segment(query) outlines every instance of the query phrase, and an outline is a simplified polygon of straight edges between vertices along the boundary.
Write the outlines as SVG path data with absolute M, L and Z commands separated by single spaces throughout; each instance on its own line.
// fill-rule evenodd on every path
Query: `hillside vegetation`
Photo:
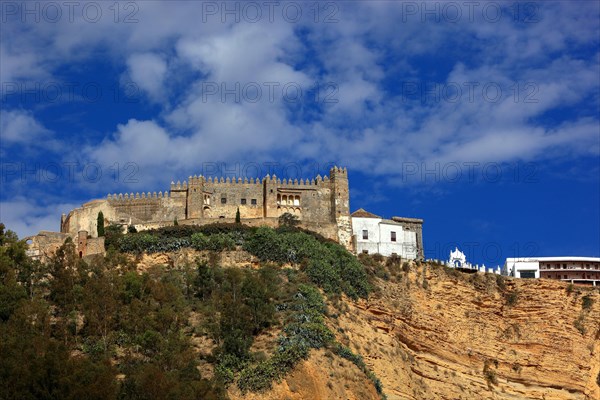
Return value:
M 370 287 L 365 269 L 358 260 L 337 244 L 292 227 L 251 229 L 238 224 L 205 226 L 201 228 L 178 226 L 147 232 L 122 235 L 112 228 L 107 231 L 108 256 L 85 262 L 75 257 L 74 244 L 68 241 L 45 266 L 25 257 L 25 244 L 9 231 L 0 236 L 0 335 L 0 385 L 6 398 L 33 399 L 53 398 L 190 399 L 228 398 L 227 389 L 232 385 L 242 392 L 263 392 L 285 376 L 314 349 L 326 349 L 354 363 L 371 382 L 377 393 L 382 394 L 381 383 L 365 365 L 361 357 L 339 343 L 325 321 L 327 310 L 323 294 L 337 296 L 343 293 L 353 299 L 368 296 Z M 137 270 L 133 254 L 179 251 L 185 248 L 209 252 L 208 260 L 200 260 L 173 268 L 157 265 L 142 273 Z M 220 265 L 219 252 L 236 249 L 245 250 L 260 260 L 258 268 L 230 268 Z M 250 351 L 255 338 L 267 330 L 277 333 L 267 352 Z M 209 351 L 197 345 L 199 339 L 210 341 Z M 211 365 L 206 377 L 201 374 L 201 363 Z
M 514 280 L 488 274 L 468 275 L 443 267 L 374 256 L 355 257 L 336 243 L 286 224 L 277 229 L 248 227 L 238 224 L 217 224 L 200 227 L 180 226 L 124 235 L 110 226 L 106 232 L 107 256 L 82 261 L 74 255 L 73 243 L 67 242 L 46 266 L 25 257 L 25 245 L 11 232 L 0 229 L 0 382 L 0 398 L 13 399 L 95 398 L 102 399 L 379 399 L 598 399 L 600 395 L 600 291 L 544 280 Z

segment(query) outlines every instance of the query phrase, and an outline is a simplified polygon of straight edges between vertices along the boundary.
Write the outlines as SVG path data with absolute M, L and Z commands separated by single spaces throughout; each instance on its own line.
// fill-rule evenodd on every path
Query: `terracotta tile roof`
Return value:
M 371 213 L 367 211 L 362 208 L 359 209 L 351 214 L 352 217 L 361 218 L 376 218 L 380 219 L 381 217 Z

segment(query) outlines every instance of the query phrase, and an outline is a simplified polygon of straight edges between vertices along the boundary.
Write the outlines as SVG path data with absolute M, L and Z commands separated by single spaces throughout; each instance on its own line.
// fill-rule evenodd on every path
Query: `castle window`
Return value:
M 392 242 L 396 242 L 396 232 L 393 232 L 392 230 L 391 235 L 391 240 Z
M 257 199 L 251 199 L 251 205 L 257 205 Z
M 221 200 L 221 204 L 226 204 L 227 202 L 227 201 L 226 197 L 222 197 Z
M 362 232 L 362 236 L 364 240 L 367 240 L 368 238 L 368 230 L 363 230 Z
M 241 205 L 246 205 L 246 200 L 247 199 L 243 198 L 241 200 Z
M 368 250 L 363 250 L 362 253 L 364 254 L 368 254 L 369 253 Z

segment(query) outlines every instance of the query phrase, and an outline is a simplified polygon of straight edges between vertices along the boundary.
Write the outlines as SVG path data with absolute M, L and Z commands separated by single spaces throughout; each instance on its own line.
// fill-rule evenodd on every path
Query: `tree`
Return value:
M 103 213 L 101 210 L 98 214 L 97 219 L 97 229 L 98 237 L 102 237 L 105 235 L 104 224 L 104 218 Z
M 241 224 L 241 220 L 239 207 L 238 207 L 236 212 L 235 221 L 235 222 L 239 224 L 240 222 Z
M 293 227 L 297 226 L 300 222 L 297 216 L 294 215 L 288 212 L 286 212 L 280 216 L 278 220 L 279 224 L 279 226 L 288 227 Z

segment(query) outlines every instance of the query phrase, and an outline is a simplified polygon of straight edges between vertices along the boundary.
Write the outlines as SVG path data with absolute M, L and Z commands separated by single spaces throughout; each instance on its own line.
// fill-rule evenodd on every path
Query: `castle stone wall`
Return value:
M 274 176 L 267 176 L 263 179 L 219 178 L 206 178 L 202 176 L 190 176 L 188 181 L 172 183 L 169 192 L 125 194 L 109 194 L 106 199 L 91 201 L 72 211 L 61 219 L 61 232 L 66 233 L 75 238 L 79 231 L 88 231 L 93 237 L 97 236 L 97 214 L 102 210 L 106 224 L 135 225 L 138 230 L 172 224 L 175 218 L 180 222 L 187 221 L 191 223 L 201 224 L 234 219 L 239 208 L 241 218 L 246 223 L 250 221 L 273 221 L 286 212 L 297 216 L 303 226 L 338 241 L 350 250 L 352 246 L 352 231 L 349 210 L 349 188 L 346 168 L 331 168 L 329 177 L 318 176 L 310 180 L 282 180 Z
M 44 231 L 40 231 L 37 235 L 24 238 L 28 245 L 27 255 L 35 259 L 45 262 L 54 254 L 59 247 L 63 245 L 66 239 L 70 237 L 68 234 L 56 232 Z

